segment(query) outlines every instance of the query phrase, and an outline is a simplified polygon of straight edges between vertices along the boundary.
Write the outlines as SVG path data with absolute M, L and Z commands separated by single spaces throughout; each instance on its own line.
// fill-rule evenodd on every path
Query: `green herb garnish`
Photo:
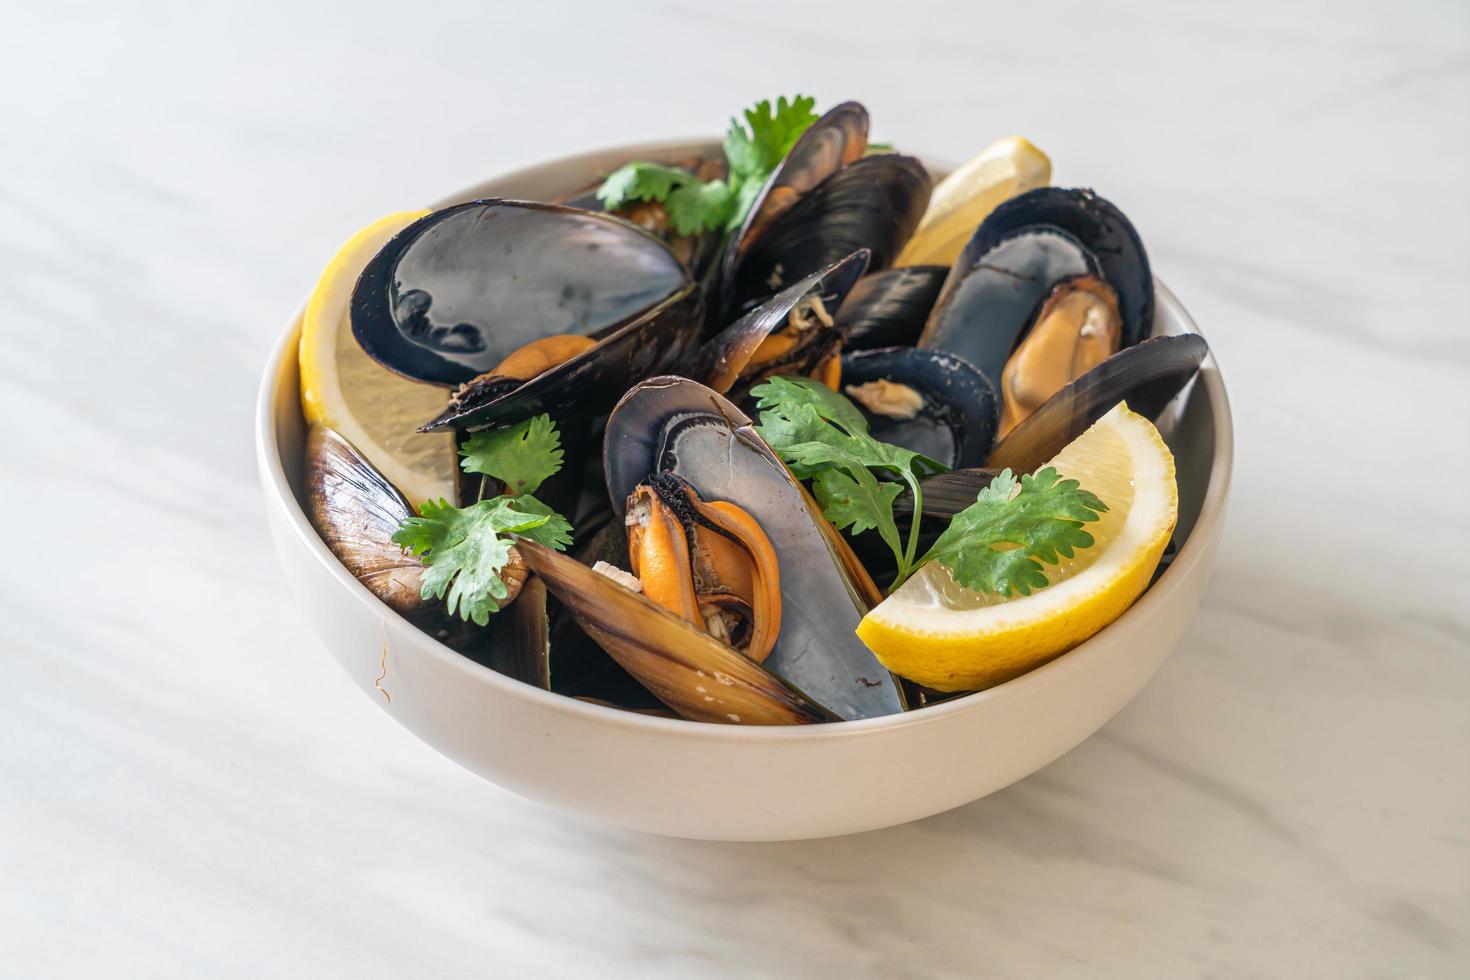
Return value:
M 559 433 L 549 415 L 543 414 L 503 428 L 473 433 L 459 450 L 462 458 L 460 465 L 467 472 L 487 475 L 504 483 L 508 491 L 516 495 L 534 492 L 545 480 L 560 470 L 564 456 L 560 443 Z
M 875 528 L 895 555 L 898 573 L 890 592 L 928 561 L 939 561 L 966 588 L 1009 596 L 1048 585 L 1042 563 L 1054 564 L 1093 544 L 1093 538 L 1083 527 L 1108 509 L 1104 503 L 1075 480 L 1062 480 L 1053 467 L 1018 479 L 1007 469 L 978 494 L 976 502 L 954 516 L 950 524 L 922 557 L 916 557 L 922 507 L 921 478 L 944 471 L 943 465 L 918 453 L 872 438 L 864 415 L 850 400 L 810 378 L 777 376 L 752 389 L 762 413 L 757 431 L 798 477 L 809 481 L 826 518 L 837 528 L 855 534 Z M 906 543 L 897 525 L 893 504 L 906 490 L 914 498 Z
M 1049 584 L 1042 563 L 1053 564 L 1095 544 L 1092 536 L 1082 525 L 1096 520 L 1109 509 L 1094 493 L 1081 488 L 1077 479 L 1062 479 L 1054 467 L 1046 467 L 1034 475 L 1022 475 L 1018 480 L 1007 468 L 978 494 L 976 502 L 953 516 L 950 524 L 917 564 L 935 560 L 950 570 L 958 584 L 973 590 L 1009 596 L 1026 595 Z
M 446 599 L 449 613 L 484 626 L 510 592 L 501 574 L 509 559 L 514 537 L 523 537 L 560 551 L 572 542 L 570 521 L 530 494 L 562 467 L 564 455 L 556 427 L 547 414 L 499 429 L 474 433 L 461 449 L 463 469 L 502 481 L 510 492 L 459 509 L 443 499 L 421 503 L 418 516 L 405 519 L 391 540 L 422 559 L 426 567 L 421 592 L 423 598 Z
M 446 598 L 449 613 L 484 626 L 509 591 L 500 573 L 510 558 L 511 535 L 525 537 L 561 551 L 570 543 L 571 523 L 528 494 L 520 497 L 499 496 L 459 509 L 443 500 L 423 502 L 419 516 L 406 519 L 391 539 L 422 559 L 427 567 L 422 580 L 423 598 Z
M 701 181 L 694 174 L 680 168 L 640 161 L 629 163 L 608 176 L 596 194 L 608 211 L 617 209 L 632 201 L 651 201 L 664 203 L 673 230 L 681 236 L 707 231 L 736 229 L 743 221 L 762 185 L 801 135 L 816 121 L 814 98 L 797 95 L 790 100 L 780 96 L 774 105 L 767 99 L 744 111 L 745 125 L 732 118 L 723 144 L 729 172 L 725 180 Z
M 858 533 L 874 527 L 894 553 L 901 582 L 913 571 L 918 545 L 919 521 L 912 521 L 906 543 L 902 541 L 894 516 L 893 503 L 906 489 L 912 495 L 915 515 L 922 507 L 921 478 L 946 470 L 943 465 L 920 454 L 871 437 L 866 418 L 851 401 L 811 378 L 776 376 L 751 389 L 762 412 L 758 432 L 799 478 L 812 480 L 814 493 L 827 519 L 840 529 Z M 903 482 L 880 482 L 875 473 L 884 473 Z

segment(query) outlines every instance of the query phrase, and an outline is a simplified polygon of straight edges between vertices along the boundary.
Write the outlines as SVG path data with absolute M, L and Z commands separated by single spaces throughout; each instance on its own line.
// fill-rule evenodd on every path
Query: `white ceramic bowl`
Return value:
M 421 739 L 472 771 L 526 797 L 647 832 L 705 839 L 768 840 L 830 836 L 886 827 L 944 811 L 992 793 L 1054 761 L 1098 729 L 1141 689 L 1176 644 L 1200 601 L 1217 550 L 1231 475 L 1232 424 L 1224 385 L 1212 358 L 1160 423 L 1177 459 L 1180 498 L 1179 553 L 1165 573 L 1122 618 L 1056 661 L 993 689 L 904 715 L 815 726 L 762 728 L 694 723 L 639 715 L 578 701 L 512 680 L 461 656 L 400 618 L 352 577 L 323 544 L 299 504 L 303 423 L 298 398 L 298 316 L 284 331 L 264 372 L 256 421 L 258 465 L 272 535 L 289 583 L 323 642 L 365 694 Z M 629 158 L 674 159 L 712 144 L 688 142 L 615 148 L 551 162 L 491 180 L 441 204 L 493 195 L 540 199 L 577 190 Z M 1155 333 L 1194 332 L 1193 322 L 1172 294 L 1159 285 Z

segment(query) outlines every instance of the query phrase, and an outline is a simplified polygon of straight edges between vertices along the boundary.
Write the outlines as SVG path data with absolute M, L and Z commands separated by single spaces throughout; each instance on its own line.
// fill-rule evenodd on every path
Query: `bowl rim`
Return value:
M 1205 497 L 1189 537 L 1172 563 L 1118 619 L 1075 647 L 1043 665 L 1000 685 L 917 710 L 872 718 L 813 725 L 769 726 L 726 725 L 652 716 L 583 701 L 522 682 L 472 660 L 419 629 L 374 595 L 333 555 L 310 522 L 290 486 L 275 431 L 274 406 L 287 359 L 297 355 L 304 301 L 272 346 L 258 390 L 255 417 L 255 443 L 258 471 L 267 506 L 280 510 L 295 537 L 327 572 L 375 617 L 394 619 L 421 638 L 420 648 L 472 682 L 487 683 L 503 696 L 521 699 L 571 720 L 614 727 L 648 735 L 673 735 L 712 742 L 789 741 L 860 739 L 903 728 L 945 723 L 950 717 L 981 710 L 997 702 L 1027 698 L 1058 682 L 1091 658 L 1105 654 L 1100 638 L 1145 619 L 1164 606 L 1192 570 L 1206 559 L 1212 529 L 1222 521 L 1233 472 L 1234 434 L 1228 395 L 1212 348 L 1193 383 L 1209 388 L 1215 445 Z M 490 177 L 444 200 L 470 200 L 484 184 L 533 176 L 551 165 L 564 167 L 614 154 L 652 154 L 712 143 L 707 138 L 626 144 L 557 157 Z M 1192 332 L 1201 333 L 1191 316 L 1167 286 L 1155 277 L 1158 307 L 1165 307 Z

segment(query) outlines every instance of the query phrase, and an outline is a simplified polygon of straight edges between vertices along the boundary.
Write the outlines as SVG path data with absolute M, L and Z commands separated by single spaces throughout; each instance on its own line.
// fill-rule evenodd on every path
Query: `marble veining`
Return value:
M 606 977 L 1466 976 L 1470 967 L 1470 565 L 1461 541 L 1470 522 L 1470 331 L 1470 10 L 1463 2 L 961 5 L 934 2 L 746 5 L 191 4 L 4 4 L 0 69 L 0 416 L 8 421 L 0 464 L 9 557 L 0 567 L 0 975 L 23 977 L 493 976 Z M 269 552 L 249 444 L 252 400 L 266 352 L 339 240 L 366 221 L 537 159 L 608 143 L 706 133 L 752 97 L 797 89 L 869 104 L 877 138 L 958 160 L 1006 132 L 1023 132 L 1054 156 L 1058 182 L 1092 185 L 1124 207 L 1143 232 L 1156 268 L 1206 330 L 1232 390 L 1240 450 L 1231 515 L 1215 579 L 1181 647 L 1143 694 L 1095 737 L 1052 766 L 991 798 L 909 826 L 846 839 L 758 846 L 658 840 L 581 822 L 485 784 L 420 744 L 352 686 L 306 630 Z

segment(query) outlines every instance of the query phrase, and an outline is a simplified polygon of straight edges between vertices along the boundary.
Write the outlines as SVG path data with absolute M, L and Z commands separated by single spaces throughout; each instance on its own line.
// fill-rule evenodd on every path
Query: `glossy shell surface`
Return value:
M 689 286 L 691 280 L 680 262 L 658 238 L 613 217 L 560 206 L 492 199 L 457 205 L 432 212 L 402 230 L 368 263 L 354 290 L 351 307 L 352 330 L 364 350 L 391 370 L 420 381 L 456 386 L 490 370 L 518 347 L 553 334 L 597 335 L 612 331 Z
M 753 431 L 751 423 L 732 403 L 703 385 L 681 378 L 658 378 L 640 384 L 626 396 L 608 420 L 604 457 L 609 493 L 615 512 L 621 514 L 630 492 L 652 472 L 673 472 L 694 487 L 702 499 L 728 501 L 749 512 L 772 542 L 781 569 L 782 619 L 780 638 L 763 665 L 844 719 L 875 717 L 904 710 L 899 687 L 852 631 L 870 606 L 870 583 L 859 583 L 822 527 L 827 526 L 807 494 Z

